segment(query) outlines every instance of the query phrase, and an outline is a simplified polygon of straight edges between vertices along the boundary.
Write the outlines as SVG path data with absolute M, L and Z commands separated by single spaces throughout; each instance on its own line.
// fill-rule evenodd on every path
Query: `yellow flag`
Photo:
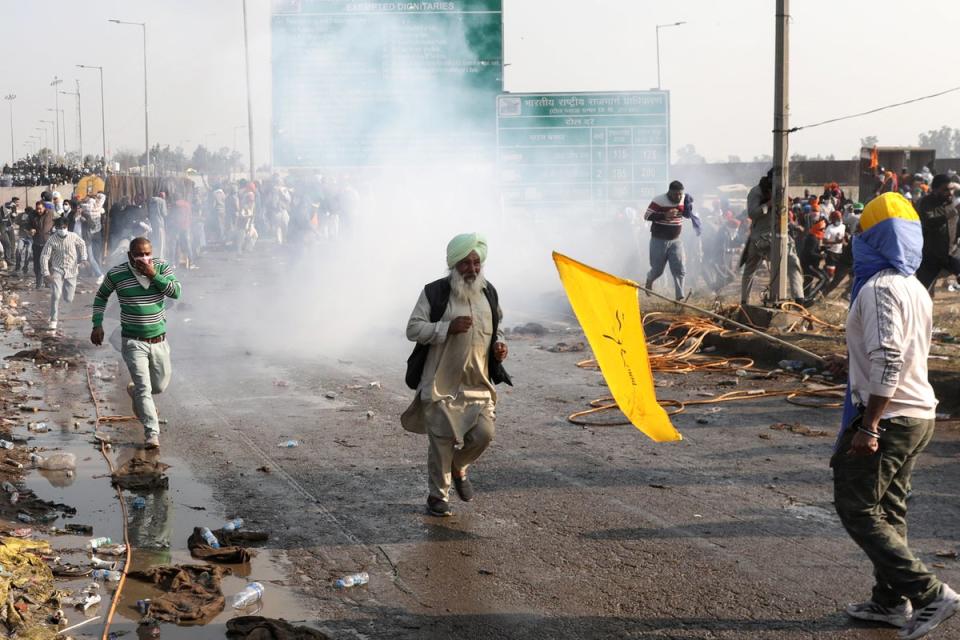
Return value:
M 554 251 L 553 257 L 569 300 L 596 358 L 608 387 L 621 410 L 636 428 L 657 442 L 682 440 L 682 436 L 672 425 L 664 409 L 657 403 L 639 308 L 637 284 L 592 268 Z

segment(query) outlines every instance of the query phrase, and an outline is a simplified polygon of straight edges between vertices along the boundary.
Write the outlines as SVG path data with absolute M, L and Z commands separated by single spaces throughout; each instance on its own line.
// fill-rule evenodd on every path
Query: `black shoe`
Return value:
M 474 492 L 471 481 L 466 476 L 460 477 L 453 476 L 453 483 L 456 493 L 463 502 L 468 502 L 472 500 L 474 496 Z
M 436 497 L 430 496 L 427 501 L 427 505 L 428 513 L 433 516 L 442 517 L 451 516 L 452 512 L 450 508 L 449 503 Z

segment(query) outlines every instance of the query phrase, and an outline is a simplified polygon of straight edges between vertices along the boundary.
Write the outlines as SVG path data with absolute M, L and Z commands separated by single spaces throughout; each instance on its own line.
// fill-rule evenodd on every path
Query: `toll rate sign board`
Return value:
M 644 207 L 653 195 L 665 191 L 669 172 L 669 94 L 665 91 L 547 94 L 508 94 L 497 96 L 498 147 L 497 152 L 502 201 L 505 212 L 537 215 L 542 213 L 602 216 L 612 215 L 625 206 Z

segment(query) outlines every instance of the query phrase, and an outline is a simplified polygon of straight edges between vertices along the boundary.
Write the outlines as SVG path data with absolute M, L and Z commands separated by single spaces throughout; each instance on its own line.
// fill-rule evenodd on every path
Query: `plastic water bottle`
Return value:
M 211 547 L 216 548 L 220 548 L 220 543 L 210 529 L 206 527 L 201 529 L 201 536 Z
M 111 544 L 112 542 L 111 538 L 107 537 L 99 537 L 90 540 L 85 547 L 89 550 L 97 549 L 102 546 Z
M 96 569 L 100 569 L 115 570 L 117 567 L 117 561 L 110 561 L 95 557 L 91 558 L 91 565 Z
M 243 609 L 261 600 L 265 588 L 258 582 L 251 582 L 244 589 L 232 597 L 230 601 L 231 607 L 235 609 Z
M 11 449 L 15 446 L 13 442 L 2 439 L 0 439 L 0 448 L 5 449 Z
M 232 532 L 241 529 L 244 523 L 243 519 L 238 517 L 224 524 L 222 528 L 223 531 Z
M 121 573 L 115 570 L 101 569 L 95 569 L 91 575 L 94 580 L 101 580 L 113 582 L 119 581 L 121 577 Z
M 299 446 L 300 442 L 297 440 L 292 439 L 286 441 L 279 444 L 278 445 L 279 448 L 294 448 Z
M 335 583 L 335 587 L 342 589 L 363 585 L 369 583 L 369 574 L 366 572 L 361 572 L 359 573 L 351 574 L 338 579 Z

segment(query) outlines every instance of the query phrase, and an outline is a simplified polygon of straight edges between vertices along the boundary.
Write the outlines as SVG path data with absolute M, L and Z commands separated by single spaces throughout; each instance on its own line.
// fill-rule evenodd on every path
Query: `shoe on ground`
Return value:
M 48 329 L 52 330 L 56 330 L 57 328 L 58 322 L 55 320 L 51 320 L 48 324 Z
M 912 617 L 898 633 L 898 639 L 903 640 L 913 640 L 925 636 L 956 613 L 960 605 L 960 596 L 947 585 L 943 584 L 937 598 L 926 606 L 915 610 Z
M 847 615 L 856 619 L 885 623 L 894 627 L 901 628 L 905 626 L 913 613 L 912 607 L 909 601 L 905 601 L 897 607 L 886 607 L 870 600 L 866 602 L 849 604 L 846 608 Z
M 474 496 L 474 491 L 471 483 L 468 477 L 464 475 L 463 477 L 453 476 L 453 482 L 454 488 L 459 498 L 464 502 L 468 502 L 472 500 Z
M 159 434 L 153 433 L 146 437 L 145 442 L 145 449 L 151 450 L 158 449 L 160 445 L 159 440 Z
M 452 511 L 447 501 L 431 496 L 427 500 L 427 508 L 430 515 L 438 517 L 446 517 L 452 515 Z

